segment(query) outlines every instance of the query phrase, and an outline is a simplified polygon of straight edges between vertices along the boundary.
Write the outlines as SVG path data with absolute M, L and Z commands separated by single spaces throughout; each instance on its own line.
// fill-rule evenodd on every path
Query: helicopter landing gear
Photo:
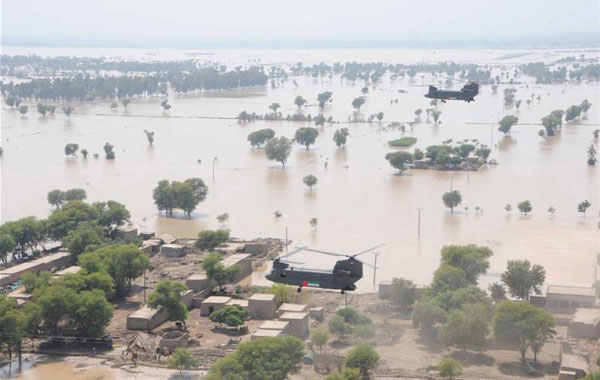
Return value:
M 301 293 L 302 291 L 302 287 L 298 287 L 297 289 L 297 293 Z
M 341 294 L 345 294 L 345 291 L 343 290 L 341 290 Z

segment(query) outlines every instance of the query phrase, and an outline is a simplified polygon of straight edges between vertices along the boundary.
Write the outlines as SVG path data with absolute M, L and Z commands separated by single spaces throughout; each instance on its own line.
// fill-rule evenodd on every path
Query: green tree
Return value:
M 462 201 L 462 197 L 459 191 L 457 190 L 456 190 L 448 192 L 444 193 L 444 194 L 442 199 L 445 206 L 451 209 L 451 213 L 453 213 L 453 209 L 459 205 L 460 205 Z
M 545 271 L 543 267 L 537 264 L 532 266 L 528 260 L 509 260 L 508 262 L 506 271 L 501 275 L 501 280 L 508 288 L 510 294 L 514 297 L 524 300 L 528 300 L 532 291 L 539 295 L 541 294 L 541 290 L 538 288 L 545 282 Z
M 295 133 L 294 140 L 298 143 L 305 146 L 308 151 L 310 145 L 314 144 L 318 135 L 318 131 L 316 128 L 308 127 L 303 127 L 298 129 Z
M 494 282 L 496 283 L 491 283 L 488 287 L 492 300 L 497 303 L 506 300 L 506 290 L 502 284 L 500 283 Z
M 42 317 L 46 326 L 58 334 L 58 324 L 60 320 L 74 310 L 76 303 L 77 293 L 71 289 L 60 286 L 48 286 L 43 288 L 41 293 L 37 298 L 37 302 L 41 309 Z
M 367 344 L 359 344 L 348 352 L 344 361 L 344 365 L 349 368 L 356 368 L 360 370 L 361 375 L 363 379 L 369 379 L 369 371 L 377 367 L 379 360 L 379 356 L 373 347 Z
M 205 271 L 207 275 L 208 279 L 213 280 L 219 286 L 220 290 L 224 284 L 229 283 L 234 281 L 240 271 L 240 267 L 236 265 L 230 266 L 226 268 L 221 261 L 221 255 L 214 253 L 212 253 L 202 260 L 202 267 Z
M 580 105 L 581 109 L 583 113 L 587 113 L 587 112 L 590 108 L 592 104 L 586 99 L 584 99 Z
M 244 325 L 249 316 L 249 311 L 245 308 L 238 305 L 234 305 L 230 306 L 227 306 L 214 312 L 210 314 L 209 319 L 215 323 L 224 324 L 230 327 L 237 328 Z
M 409 310 L 415 302 L 416 296 L 416 287 L 412 281 L 406 279 L 400 278 L 392 278 L 391 297 L 391 302 L 392 304 L 400 307 L 405 310 Z
M 591 207 L 591 203 L 589 201 L 585 200 L 584 201 L 578 204 L 578 212 L 583 213 L 585 219 L 586 212 L 589 207 Z
M 214 231 L 210 230 L 206 230 L 202 231 L 198 234 L 195 246 L 199 249 L 203 251 L 212 251 L 220 245 L 226 243 L 229 238 L 229 230 L 219 229 Z
M 182 283 L 166 279 L 159 281 L 153 293 L 150 294 L 148 298 L 148 304 L 151 308 L 156 309 L 161 308 L 167 311 L 169 320 L 174 321 L 180 321 L 187 331 L 186 320 L 189 316 L 189 313 L 187 307 L 182 299 L 182 293 L 187 290 L 187 286 Z
M 25 116 L 27 114 L 28 110 L 28 106 L 26 105 L 22 105 L 19 107 L 19 111 L 22 116 Z
M 463 246 L 456 245 L 444 246 L 441 251 L 441 264 L 446 264 L 463 269 L 466 281 L 470 284 L 476 285 L 477 283 L 479 275 L 486 273 L 489 266 L 489 259 L 493 254 L 492 250 L 487 247 L 472 244 Z
M 517 204 L 517 207 L 520 212 L 525 215 L 532 211 L 532 206 L 530 201 L 528 199 Z
M 35 291 L 43 288 L 51 284 L 52 278 L 52 273 L 48 271 L 42 271 L 38 274 L 32 272 L 28 272 L 22 275 L 21 280 L 26 292 L 31 294 Z
M 125 98 L 121 100 L 121 102 L 125 109 L 127 109 L 127 108 L 130 103 L 130 99 L 126 98 Z
M 47 109 L 43 104 L 39 103 L 37 105 L 37 109 L 38 113 L 39 113 L 44 117 L 45 117 L 48 110 Z
M 335 372 L 330 374 L 325 377 L 325 380 L 361 380 L 362 378 L 360 371 L 358 368 L 345 368 L 340 372 Z
M 47 196 L 48 203 L 58 208 L 64 203 L 64 193 L 60 190 L 57 189 L 50 191 Z
M 444 310 L 439 307 L 439 305 L 430 299 L 422 299 L 414 304 L 412 316 L 413 325 L 417 328 L 419 328 L 424 331 L 432 331 L 432 327 L 436 324 L 435 323 L 444 321 Z
M 188 370 L 196 368 L 200 365 L 200 358 L 195 358 L 191 351 L 187 349 L 182 347 L 178 347 L 174 352 L 168 359 L 168 368 L 173 369 L 179 369 L 181 375 L 183 370 Z
M 344 339 L 345 335 L 351 332 L 351 326 L 346 322 L 342 316 L 336 314 L 329 319 L 328 326 L 329 332 L 339 337 L 339 339 Z
M 525 357 L 528 349 L 532 344 L 536 346 L 536 354 L 547 339 L 553 335 L 554 318 L 545 311 L 536 308 L 528 302 L 517 302 L 505 301 L 497 305 L 492 321 L 494 337 L 498 341 L 510 344 L 516 344 L 519 350 L 523 364 L 525 364 Z
M 176 203 L 173 191 L 172 191 L 170 182 L 167 180 L 161 180 L 153 191 L 153 196 L 154 202 L 157 207 L 159 212 L 164 210 L 166 214 L 167 213 L 171 215 L 173 210 L 176 206 Z
M 506 135 L 510 134 L 512 126 L 518 123 L 518 117 L 511 115 L 507 115 L 500 120 L 498 130 L 502 132 Z
M 264 144 L 264 143 L 275 136 L 275 132 L 271 129 L 267 128 L 268 129 L 263 129 L 256 131 L 253 132 L 248 135 L 247 139 L 250 143 L 252 147 L 257 147 L 257 148 Z
M 224 213 L 222 214 L 217 216 L 216 218 L 218 222 L 222 225 L 224 225 L 229 219 L 229 215 L 228 213 Z
M 312 342 L 315 346 L 319 348 L 319 352 L 321 352 L 324 345 L 326 345 L 329 339 L 329 331 L 326 329 L 322 327 L 315 327 L 317 328 L 312 329 L 310 333 L 310 337 Z
M 443 358 L 438 365 L 438 375 L 447 378 L 451 380 L 454 379 L 462 373 L 462 368 L 461 364 L 457 361 L 451 358 Z
M 545 129 L 547 137 L 548 136 L 553 136 L 555 133 L 556 128 L 561 124 L 561 119 L 553 115 L 547 115 L 547 116 L 542 117 L 541 122 Z
M 104 328 L 109 324 L 112 317 L 113 307 L 105 298 L 105 293 L 99 289 L 82 291 L 76 297 L 73 311 L 70 315 L 74 326 L 80 331 L 89 336 L 100 336 L 104 333 Z
M 149 261 L 148 255 L 133 244 L 122 244 L 102 247 L 95 251 L 81 254 L 78 260 L 79 265 L 85 269 L 90 273 L 101 271 L 107 272 L 113 279 L 115 286 L 115 294 L 117 298 L 122 299 L 131 288 L 132 280 L 142 275 L 148 266 Z
M 413 155 L 408 152 L 392 152 L 385 154 L 385 159 L 391 164 L 389 165 L 393 166 L 396 170 L 397 168 L 401 174 L 405 169 L 406 170 L 408 165 L 413 162 Z
M 446 292 L 460 289 L 466 287 L 469 283 L 462 269 L 451 265 L 442 263 L 434 273 L 431 285 L 428 291 L 430 294 L 435 295 Z
M 104 233 L 108 236 L 113 235 L 117 227 L 121 226 L 130 220 L 130 213 L 124 205 L 115 201 L 110 200 L 106 202 L 95 202 L 92 206 L 98 210 L 99 214 L 97 221 L 99 225 L 104 228 Z
M 45 223 L 33 217 L 25 217 L 11 222 L 7 222 L 0 226 L 0 234 L 6 234 L 11 236 L 15 243 L 15 248 L 13 252 L 13 257 L 17 253 L 23 254 L 27 251 L 31 251 L 37 248 L 39 244 L 43 243 L 46 237 Z
M 289 374 L 297 373 L 300 369 L 304 352 L 304 345 L 302 341 L 291 336 L 273 338 L 269 337 L 241 343 L 233 354 L 217 361 L 208 374 L 205 380 L 286 380 Z
M 9 362 L 11 362 L 13 352 L 16 352 L 19 362 L 19 369 L 21 368 L 22 348 L 22 344 L 26 331 L 26 318 L 22 311 L 18 309 L 15 301 L 2 295 L 0 298 L 0 329 L 3 333 L 0 337 L 0 346 L 6 346 L 8 355 Z
M 171 105 L 168 103 L 168 99 L 163 99 L 160 104 L 163 109 L 164 112 L 169 111 L 171 109 Z
M 272 111 L 276 113 L 277 111 L 281 106 L 279 103 L 273 102 L 275 103 L 272 103 L 269 107 Z
M 361 106 L 365 103 L 366 99 L 362 96 L 354 99 L 351 104 L 353 105 L 351 106 L 357 110 L 360 110 Z
M 87 195 L 84 189 L 78 188 L 74 188 L 68 190 L 64 192 L 63 197 L 65 202 L 76 201 L 82 201 L 86 199 Z
M 315 186 L 317 184 L 318 180 L 314 175 L 308 175 L 303 178 L 303 183 L 310 188 L 311 191 L 314 185 Z
M 265 146 L 265 153 L 268 159 L 273 161 L 277 161 L 281 163 L 284 168 L 287 160 L 291 151 L 292 145 L 291 141 L 284 137 L 276 137 L 269 140 Z
M 7 264 L 8 254 L 14 251 L 16 244 L 14 238 L 10 235 L 6 233 L 0 233 L 0 259 L 5 265 Z
M 294 104 L 300 109 L 305 105 L 307 101 L 301 96 L 297 96 L 294 101 Z
M 581 115 L 582 111 L 582 107 L 578 105 L 572 105 L 566 110 L 565 115 L 565 120 L 567 123 L 572 122 L 579 118 Z
M 325 121 L 326 121 L 325 117 L 321 114 L 318 115 L 318 116 L 314 118 L 315 124 L 317 126 L 324 126 Z
M 5 103 L 11 108 L 13 108 L 15 105 L 17 100 L 16 96 L 12 95 L 9 95 L 5 97 Z
M 75 109 L 71 106 L 67 106 L 62 108 L 64 114 L 69 118 L 70 118 L 70 116 L 74 110 Z
M 465 351 L 470 347 L 481 347 L 484 343 L 488 331 L 489 319 L 488 311 L 486 305 L 478 304 L 469 304 L 460 309 L 455 309 L 450 311 L 446 317 L 446 321 L 441 329 L 441 336 L 444 343 L 450 346 L 456 346 Z
M 320 109 L 323 109 L 327 103 L 331 101 L 332 93 L 333 92 L 327 91 L 326 91 L 322 93 L 319 93 L 317 97 L 317 101 L 319 105 Z
M 349 136 L 349 132 L 347 128 L 343 128 L 339 129 L 334 132 L 333 139 L 337 147 L 339 148 L 345 145 L 347 141 L 347 137 Z
M 442 111 L 435 109 L 434 108 L 431 112 L 431 116 L 433 117 L 435 125 L 436 123 L 437 125 L 440 116 L 442 112 Z
M 84 159 L 86 159 L 89 153 L 89 151 L 88 150 L 84 148 L 85 149 L 81 149 L 81 153 Z
M 296 291 L 293 287 L 283 284 L 279 283 L 275 283 L 266 291 L 269 293 L 275 295 L 276 302 L 280 305 L 283 303 L 289 303 L 293 302 Z

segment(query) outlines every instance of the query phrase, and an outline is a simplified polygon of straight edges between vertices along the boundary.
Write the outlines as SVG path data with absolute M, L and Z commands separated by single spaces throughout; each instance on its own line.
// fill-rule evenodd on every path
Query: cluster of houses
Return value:
M 580 339 L 596 341 L 600 338 L 600 309 L 597 305 L 596 289 L 592 287 L 584 287 L 553 285 L 548 285 L 542 295 L 531 295 L 530 302 L 534 305 L 545 309 L 552 313 L 566 317 L 559 318 L 559 324 L 567 324 L 567 339 L 575 340 Z M 589 364 L 584 358 L 574 352 L 569 341 L 561 341 L 558 354 L 560 365 L 559 380 L 568 380 L 579 379 L 589 372 Z M 382 282 L 379 286 L 378 296 L 382 299 L 391 299 L 392 282 Z M 425 286 L 416 285 L 416 299 L 420 298 L 425 290 Z

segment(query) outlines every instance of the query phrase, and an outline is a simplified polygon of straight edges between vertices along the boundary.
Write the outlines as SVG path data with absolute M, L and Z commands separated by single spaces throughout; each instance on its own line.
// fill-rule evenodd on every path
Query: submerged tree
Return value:
M 354 108 L 358 111 L 359 111 L 361 107 L 365 102 L 365 98 L 362 96 L 354 99 L 351 104 L 352 104 L 353 108 Z
M 276 113 L 277 111 L 281 106 L 279 103 L 273 102 L 275 103 L 272 103 L 269 107 L 272 111 Z
M 588 149 L 587 151 L 588 157 L 587 163 L 591 166 L 595 165 L 597 163 L 597 159 L 596 157 L 597 153 L 595 148 L 593 144 L 591 144 Z
M 451 209 L 451 213 L 453 213 L 453 209 L 457 206 L 462 202 L 462 198 L 461 193 L 457 190 L 456 190 L 444 193 L 443 198 L 443 202 L 445 206 Z
M 316 185 L 318 181 L 317 177 L 311 174 L 312 175 L 308 175 L 303 178 L 303 183 L 310 188 L 311 191 L 313 187 L 314 186 Z
M 103 149 L 105 153 L 106 159 L 114 159 L 115 157 L 114 150 L 113 152 L 114 147 L 113 145 L 107 142 L 103 147 Z
M 160 104 L 163 109 L 163 111 L 167 111 L 171 109 L 171 105 L 168 103 L 168 99 L 163 99 Z
M 404 152 L 400 151 L 401 152 L 393 152 L 385 154 L 385 159 L 396 169 L 398 169 L 400 173 L 407 169 L 408 165 L 413 162 L 414 159 L 412 154 L 408 152 Z
M 276 137 L 269 140 L 265 146 L 265 154 L 269 160 L 277 161 L 281 163 L 284 168 L 287 161 L 292 147 L 292 141 L 284 137 Z
M 506 135 L 510 134 L 512 126 L 518 123 L 518 117 L 511 115 L 507 115 L 500 120 L 498 130 L 502 132 Z
M 317 95 L 317 101 L 318 103 L 320 108 L 323 109 L 328 102 L 331 102 L 332 98 L 332 92 L 328 91 L 326 91 Z
M 518 203 L 517 207 L 520 212 L 525 215 L 532 211 L 532 205 L 530 201 L 528 200 L 526 200 L 519 203 Z
M 77 156 L 77 152 L 79 148 L 79 145 L 74 143 L 67 143 L 64 149 L 66 155 L 68 156 L 75 157 Z
M 70 116 L 74 110 L 75 109 L 71 106 L 66 106 L 62 108 L 63 112 L 66 116 L 70 118 Z
M 299 95 L 295 98 L 294 103 L 298 108 L 299 110 L 308 102 L 301 96 Z
M 307 151 L 310 145 L 314 144 L 318 135 L 318 131 L 316 128 L 308 127 L 302 127 L 297 130 L 295 134 L 295 141 L 300 144 L 305 146 Z
M 578 212 L 583 213 L 584 218 L 585 218 L 587 209 L 590 207 L 591 207 L 591 203 L 587 200 L 584 200 L 584 201 L 578 204 Z
M 154 139 L 154 131 L 143 130 L 145 131 L 144 132 L 150 145 L 153 145 Z
M 333 139 L 337 147 L 339 148 L 345 145 L 347 141 L 347 136 L 348 138 L 349 134 L 348 128 L 343 128 L 339 129 L 334 132 Z
M 28 106 L 26 105 L 22 105 L 19 107 L 19 111 L 22 116 L 25 116 L 27 114 L 28 110 Z

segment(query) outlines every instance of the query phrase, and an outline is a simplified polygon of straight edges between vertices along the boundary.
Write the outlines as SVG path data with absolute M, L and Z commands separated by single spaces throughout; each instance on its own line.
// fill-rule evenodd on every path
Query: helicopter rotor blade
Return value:
M 291 264 L 303 265 L 306 263 L 296 261 L 286 260 L 279 260 L 284 263 Z
M 355 259 L 355 260 L 359 261 L 364 265 L 366 265 L 374 269 L 379 269 L 379 268 L 374 266 L 374 265 L 367 263 L 366 262 Z
M 350 257 L 352 257 L 354 258 L 358 256 L 372 251 L 385 245 L 385 243 L 383 243 L 368 249 L 355 254 Z
M 288 253 L 278 257 L 279 260 L 283 259 L 287 257 L 289 257 L 298 253 L 304 250 L 306 250 L 306 247 L 295 247 L 296 249 Z
M 342 254 L 324 251 L 308 248 L 305 247 L 304 250 L 306 251 L 323 254 L 332 256 L 341 257 L 349 257 L 349 255 Z

